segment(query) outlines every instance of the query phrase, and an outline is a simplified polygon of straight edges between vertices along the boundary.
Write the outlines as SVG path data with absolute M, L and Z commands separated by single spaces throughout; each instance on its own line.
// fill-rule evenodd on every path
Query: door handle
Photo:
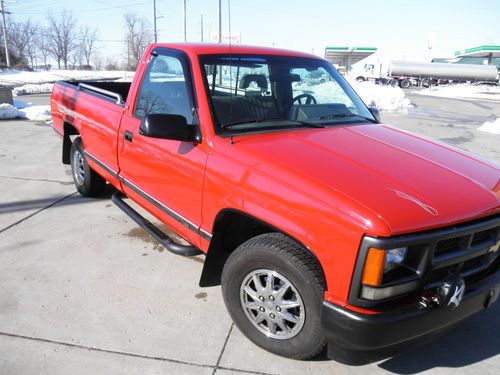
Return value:
M 125 131 L 124 134 L 124 139 L 129 142 L 132 142 L 133 140 L 133 133 L 129 131 Z

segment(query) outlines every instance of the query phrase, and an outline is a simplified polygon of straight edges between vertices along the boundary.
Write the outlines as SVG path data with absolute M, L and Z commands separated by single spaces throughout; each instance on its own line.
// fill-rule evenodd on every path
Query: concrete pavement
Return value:
M 219 287 L 201 289 L 197 286 L 204 257 L 184 258 L 165 252 L 110 202 L 109 195 L 99 199 L 86 199 L 76 194 L 67 168 L 60 163 L 60 141 L 46 125 L 27 121 L 1 121 L 0 129 L 0 374 L 256 374 L 292 374 L 425 373 L 454 374 L 459 373 L 496 374 L 500 365 L 500 303 L 467 321 L 446 335 L 407 350 L 390 359 L 360 367 L 349 367 L 321 357 L 308 361 L 294 361 L 275 356 L 260 349 L 247 340 L 232 323 L 225 309 Z M 474 135 L 460 145 L 500 162 L 500 156 L 490 142 L 500 144 L 500 136 L 477 134 L 475 123 L 450 119 L 442 121 L 424 112 L 405 115 L 385 115 L 391 123 L 404 129 L 415 127 L 414 120 L 425 124 L 416 129 L 429 136 L 456 138 L 465 131 Z M 490 116 L 484 108 L 474 121 Z M 454 111 L 441 108 L 445 117 Z M 448 122 L 458 124 L 458 128 L 447 126 Z M 425 108 L 435 110 L 429 103 Z

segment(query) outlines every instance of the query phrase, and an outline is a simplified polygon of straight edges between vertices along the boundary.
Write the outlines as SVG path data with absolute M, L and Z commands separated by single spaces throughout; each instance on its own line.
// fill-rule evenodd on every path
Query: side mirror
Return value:
M 187 125 L 187 120 L 183 115 L 169 114 L 149 114 L 144 117 L 140 125 L 139 134 L 149 137 L 156 138 L 191 142 L 199 142 L 199 138 L 197 132 L 198 126 Z
M 380 122 L 381 120 L 381 116 L 379 111 L 378 108 L 374 107 L 371 107 L 369 108 L 370 112 L 377 122 Z

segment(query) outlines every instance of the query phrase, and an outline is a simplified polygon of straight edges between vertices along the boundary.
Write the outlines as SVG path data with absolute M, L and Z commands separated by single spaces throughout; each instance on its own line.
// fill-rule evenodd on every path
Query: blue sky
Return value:
M 243 44 L 262 45 L 301 50 L 323 55 L 325 46 L 376 46 L 385 58 L 416 60 L 428 60 L 430 55 L 428 48 L 428 35 L 433 33 L 435 41 L 432 53 L 433 57 L 449 57 L 456 50 L 484 44 L 500 44 L 500 0 L 427 0 L 410 1 L 398 0 L 311 0 L 307 1 L 281 0 L 231 0 L 231 29 L 241 33 Z M 18 0 L 7 5 L 12 17 L 18 20 L 29 18 L 43 23 L 49 10 L 58 15 L 65 9 L 71 10 L 81 23 L 98 29 L 102 43 L 101 53 L 122 57 L 124 52 L 124 43 L 120 42 L 124 37 L 123 14 L 130 12 L 152 19 L 152 0 L 84 0 Z M 211 29 L 215 32 L 217 25 L 217 0 L 187 0 L 187 17 L 188 41 L 200 41 L 200 14 L 204 17 L 204 32 L 206 41 Z M 166 42 L 183 41 L 182 12 L 183 0 L 157 0 L 158 15 L 163 17 L 158 20 L 160 40 Z M 223 30 L 228 31 L 228 0 L 223 0 Z

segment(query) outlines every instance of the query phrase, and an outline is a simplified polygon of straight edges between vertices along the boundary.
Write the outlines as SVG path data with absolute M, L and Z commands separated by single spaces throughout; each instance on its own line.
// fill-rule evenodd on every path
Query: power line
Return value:
M 80 10 L 78 10 L 78 13 L 87 12 L 91 12 L 107 10 L 115 9 L 120 8 L 124 9 L 124 5 L 115 5 L 117 6 L 112 6 L 99 8 Z M 41 12 L 37 12 L 33 11 L 34 12 L 16 12 L 16 14 L 23 15 L 27 15 L 38 14 Z M 152 2 L 150 1 L 146 1 L 142 2 L 134 3 L 127 6 L 132 6 L 149 4 Z M 62 14 L 67 10 L 61 10 L 63 11 L 52 12 L 52 14 Z

